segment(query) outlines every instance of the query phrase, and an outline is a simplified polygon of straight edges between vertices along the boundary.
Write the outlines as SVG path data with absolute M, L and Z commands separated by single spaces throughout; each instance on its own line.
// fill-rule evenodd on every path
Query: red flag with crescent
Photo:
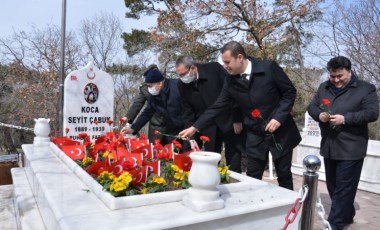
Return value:
M 129 139 L 129 146 L 131 151 L 133 151 L 144 146 L 149 144 L 149 141 L 147 140 L 130 139 Z
M 86 169 L 87 173 L 90 174 L 99 175 L 101 172 L 106 170 L 108 166 L 106 162 L 94 162 L 90 167 Z
M 163 152 L 169 153 L 169 154 L 171 157 L 171 159 L 174 159 L 174 147 L 173 143 L 168 143 L 170 144 L 166 144 L 164 147 Z
M 135 170 L 130 171 L 128 172 L 132 175 L 132 179 L 133 178 L 131 183 L 136 186 L 138 186 L 142 184 L 142 183 L 146 183 L 146 182 L 148 175 L 148 170 L 147 166 L 144 166 L 140 168 Z
M 84 145 L 65 145 L 61 147 L 62 151 L 68 156 L 72 159 L 75 160 L 83 159 L 85 156 L 85 149 Z
M 143 158 L 142 153 L 129 153 L 124 156 L 123 156 L 122 160 L 127 161 L 133 162 L 135 167 L 138 166 L 143 166 Z
M 111 152 L 114 152 L 114 156 L 117 156 L 117 160 L 122 159 L 123 159 L 127 156 L 126 155 L 130 154 L 126 147 L 124 146 L 121 146 L 117 147 L 117 154 L 114 150 Z
M 145 167 L 146 165 L 149 171 L 149 173 L 153 173 L 159 176 L 160 176 L 160 161 L 151 161 L 153 162 L 144 161 L 143 164 Z
M 118 161 L 117 161 L 113 163 L 108 167 L 107 166 L 107 171 L 112 173 L 117 176 L 120 176 L 125 170 L 123 166 L 123 162 L 124 161 L 120 160 Z
M 153 153 L 153 145 L 151 144 L 147 144 L 149 145 L 145 145 L 132 151 L 132 153 L 142 153 L 143 155 L 143 159 L 153 159 L 154 154 Z
M 52 139 L 51 139 L 53 143 L 55 143 L 60 149 L 62 146 L 69 145 L 79 145 L 82 144 L 78 141 L 75 141 L 66 136 L 65 137 L 61 137 L 57 138 L 56 137 L 52 137 Z

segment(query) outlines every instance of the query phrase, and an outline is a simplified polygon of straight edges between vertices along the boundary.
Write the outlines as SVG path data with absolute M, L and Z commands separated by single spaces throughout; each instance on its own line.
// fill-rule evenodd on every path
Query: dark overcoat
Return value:
M 377 120 L 379 115 L 379 104 L 375 86 L 369 83 L 360 80 L 356 80 L 342 91 L 335 95 L 328 80 L 321 84 L 316 94 L 308 107 L 308 112 L 313 119 L 319 122 L 322 137 L 321 142 L 320 154 L 325 157 L 335 160 L 359 160 L 366 156 L 368 140 L 368 123 Z M 328 123 L 323 123 L 319 121 L 319 114 L 325 112 L 326 108 L 321 107 L 322 99 L 327 99 L 330 101 L 329 110 L 330 114 L 339 114 L 344 116 L 345 120 L 345 124 L 338 127 L 334 127 Z
M 245 82 L 238 76 L 234 76 L 230 75 L 226 80 L 222 91 L 216 102 L 200 117 L 194 125 L 194 127 L 200 129 L 205 126 L 208 126 L 216 116 L 234 101 L 235 101 L 242 112 L 244 117 L 244 124 L 247 129 L 246 152 L 259 159 L 265 160 L 268 150 L 270 150 L 274 160 L 291 151 L 302 140 L 297 127 L 290 113 L 292 109 L 296 96 L 296 90 L 292 83 L 288 77 L 277 63 L 273 61 L 259 61 L 253 58 L 249 58 L 252 64 L 252 70 L 249 82 Z M 275 119 L 282 124 L 272 135 L 264 130 L 266 125 L 271 119 Z M 258 109 L 261 113 L 261 118 L 256 118 L 252 117 L 251 113 L 254 109 Z M 277 148 L 280 144 L 281 148 Z

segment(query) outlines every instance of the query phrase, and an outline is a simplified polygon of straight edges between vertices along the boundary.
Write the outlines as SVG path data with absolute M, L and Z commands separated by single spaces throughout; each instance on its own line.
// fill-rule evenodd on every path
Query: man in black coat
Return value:
M 227 73 L 219 63 L 213 62 L 202 64 L 195 63 L 192 57 L 188 56 L 180 56 L 176 62 L 176 72 L 180 77 L 179 88 L 180 94 L 182 98 L 183 111 L 182 115 L 185 123 L 185 127 L 190 127 L 202 115 L 204 111 L 214 103 L 218 97 L 222 89 Z M 211 125 L 197 133 L 194 138 L 200 147 L 202 143 L 199 137 L 203 135 L 210 138 L 210 142 L 205 144 L 204 150 L 221 153 L 222 149 L 222 144 L 224 141 L 225 147 L 226 164 L 230 166 L 229 170 L 241 173 L 241 155 L 244 151 L 244 146 L 245 136 L 242 132 L 242 115 L 239 109 L 235 107 L 234 114 L 232 108 L 227 108 L 217 116 Z
M 341 55 L 330 60 L 327 64 L 327 68 L 330 74 L 329 80 L 322 83 L 308 108 L 308 112 L 313 119 L 319 123 L 322 139 L 321 138 L 320 154 L 324 157 L 324 161 L 326 176 L 326 183 L 329 194 L 332 201 L 331 208 L 328 219 L 333 230 L 337 230 L 344 229 L 345 226 L 353 222 L 353 218 L 355 214 L 354 201 L 359 181 L 364 159 L 367 153 L 368 138 L 368 123 L 372 122 L 377 120 L 379 115 L 379 104 L 375 86 L 369 83 L 359 80 L 357 76 L 351 71 L 351 63 L 349 59 Z
M 148 88 L 145 82 L 139 87 L 139 93 L 134 99 L 133 97 L 133 102 L 124 118 L 130 123 L 131 125 L 144 106 L 149 96 Z M 165 132 L 165 122 L 163 116 L 156 112 L 149 121 L 148 136 L 149 141 L 153 143 L 154 139 L 160 139 L 161 142 L 163 138 L 153 134 L 154 130 L 158 130 L 160 132 Z M 151 64 L 143 74 L 144 77 L 146 77 L 149 71 L 154 70 L 154 69 L 158 70 L 158 69 L 157 65 L 153 64 Z
M 282 187 L 293 190 L 293 185 L 291 169 L 292 153 L 293 148 L 297 146 L 301 139 L 298 129 L 290 113 L 292 109 L 296 96 L 296 90 L 288 77 L 277 63 L 273 61 L 259 61 L 253 58 L 248 58 L 242 46 L 237 42 L 232 41 L 224 45 L 221 50 L 224 67 L 230 75 L 226 80 L 222 91 L 215 104 L 205 111 L 203 115 L 195 122 L 193 126 L 181 132 L 180 136 L 185 139 L 193 135 L 197 130 L 201 130 L 211 124 L 218 114 L 231 104 L 231 102 L 236 102 L 243 113 L 244 117 L 244 125 L 247 131 L 246 147 L 247 161 L 247 175 L 258 179 L 262 179 L 268 157 L 269 150 L 273 157 L 279 185 Z M 255 109 L 256 112 L 252 114 Z
M 156 112 L 163 116 L 165 120 L 166 127 L 161 144 L 166 145 L 176 138 L 178 132 L 184 128 L 184 123 L 182 117 L 182 104 L 178 88 L 179 79 L 165 79 L 159 70 L 150 70 L 145 78 L 148 89 L 150 95 L 147 100 L 148 104 L 131 126 L 130 128 L 123 128 L 122 132 L 128 134 L 136 134 L 152 117 Z M 190 150 L 190 146 L 187 141 L 183 143 L 183 151 Z

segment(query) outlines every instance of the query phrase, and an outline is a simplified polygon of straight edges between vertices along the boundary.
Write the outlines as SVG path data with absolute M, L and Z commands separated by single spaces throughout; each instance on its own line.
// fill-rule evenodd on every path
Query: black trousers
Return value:
M 347 225 L 353 223 L 353 218 L 355 214 L 354 201 L 359 183 L 364 159 L 356 160 L 335 160 L 324 158 L 324 162 L 326 175 L 326 183 L 330 198 L 331 198 L 331 207 L 329 215 L 328 220 L 333 230 L 341 230 Z
M 277 176 L 277 179 L 279 186 L 293 191 L 293 182 L 291 169 L 292 159 L 292 151 L 284 152 L 284 155 L 274 161 L 275 168 Z M 247 154 L 247 176 L 249 176 L 261 180 L 268 160 L 269 149 L 266 154 L 266 159 L 262 160 L 257 158 L 251 154 Z

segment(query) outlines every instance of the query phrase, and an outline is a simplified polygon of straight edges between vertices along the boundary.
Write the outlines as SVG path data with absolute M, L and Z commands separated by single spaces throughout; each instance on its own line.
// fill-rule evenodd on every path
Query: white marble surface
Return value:
M 88 133 L 93 141 L 98 135 L 99 135 L 110 130 L 110 126 L 106 121 L 109 119 L 113 120 L 114 88 L 114 83 L 111 76 L 95 67 L 91 61 L 90 63 L 81 69 L 73 71 L 65 78 L 64 95 L 64 119 L 63 130 L 69 129 L 67 135 L 76 140 L 78 134 L 84 132 Z M 88 101 L 87 98 L 88 92 L 90 92 L 91 98 L 95 95 L 96 100 Z M 94 123 L 97 119 L 98 124 Z
M 179 201 L 141 206 L 142 207 L 124 208 L 113 210 L 108 208 L 88 186 L 73 172 L 71 168 L 65 165 L 60 158 L 45 149 L 35 148 L 31 145 L 22 145 L 28 162 L 25 171 L 29 171 L 30 176 L 23 176 L 31 183 L 30 190 L 35 192 L 35 197 L 46 229 L 63 229 L 67 230 L 80 229 L 157 229 L 240 229 L 278 229 L 283 226 L 285 215 L 297 197 L 298 193 L 283 189 L 275 185 L 233 173 L 234 177 L 242 180 L 243 189 L 235 183 L 230 186 L 220 186 L 221 196 L 225 203 L 225 208 L 218 210 L 200 213 L 193 211 L 185 206 Z M 287 229 L 298 229 L 298 223 L 294 223 Z M 140 199 L 145 199 L 148 195 L 139 195 Z
M 17 230 L 16 217 L 15 219 L 16 215 L 15 210 L 13 202 L 13 185 L 1 185 L 0 188 L 0 225 L 2 230 Z

